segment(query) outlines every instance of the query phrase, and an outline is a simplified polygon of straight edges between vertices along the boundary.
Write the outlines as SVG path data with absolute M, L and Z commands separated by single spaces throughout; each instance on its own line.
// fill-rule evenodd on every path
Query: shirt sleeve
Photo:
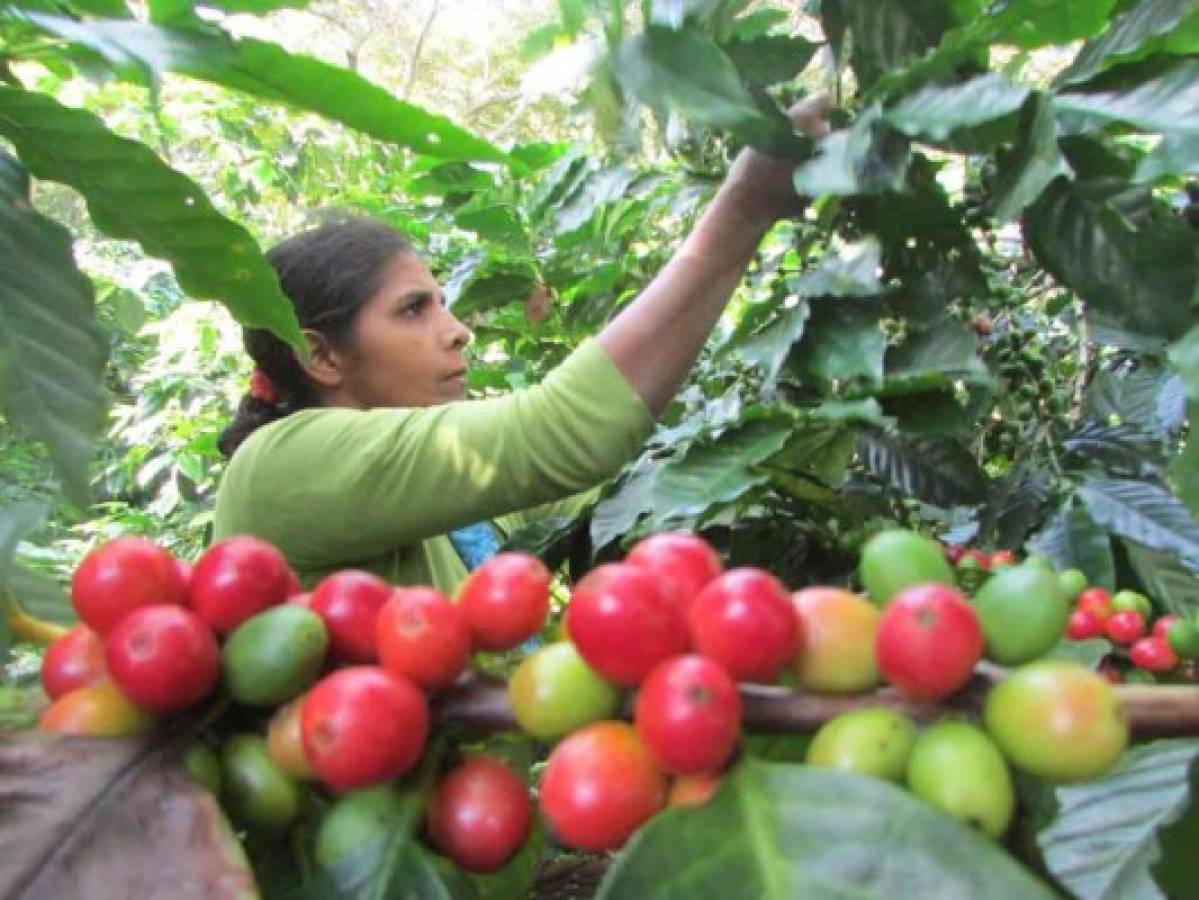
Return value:
M 216 511 L 216 536 L 248 532 L 274 542 L 295 564 L 316 565 L 370 558 L 481 519 L 493 518 L 575 495 L 614 475 L 637 452 L 654 425 L 651 414 L 601 346 L 591 340 L 581 346 L 538 386 L 496 399 L 460 402 L 431 408 L 361 410 L 326 408 L 296 413 L 255 433 L 236 453 L 221 484 Z

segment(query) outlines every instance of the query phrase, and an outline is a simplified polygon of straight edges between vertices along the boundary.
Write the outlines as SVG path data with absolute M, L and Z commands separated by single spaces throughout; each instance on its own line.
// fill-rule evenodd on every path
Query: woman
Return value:
M 248 332 L 247 348 L 257 365 L 256 385 L 222 438 L 222 450 L 233 455 L 216 498 L 215 539 L 248 532 L 277 545 L 307 585 L 342 567 L 367 569 L 397 584 L 430 584 L 452 593 L 468 569 L 446 532 L 496 517 L 502 530 L 513 528 L 613 476 L 637 451 L 686 377 L 766 231 L 776 221 L 802 209 L 791 183 L 792 163 L 745 150 L 692 232 L 652 283 L 616 317 L 536 387 L 498 399 L 464 402 L 468 331 L 444 305 L 444 294 L 422 261 L 402 237 L 381 225 L 359 221 L 327 226 L 286 241 L 269 253 L 312 349 L 310 361 L 301 364 L 287 345 L 265 331 Z M 818 101 L 796 108 L 795 123 L 810 134 L 827 130 Z

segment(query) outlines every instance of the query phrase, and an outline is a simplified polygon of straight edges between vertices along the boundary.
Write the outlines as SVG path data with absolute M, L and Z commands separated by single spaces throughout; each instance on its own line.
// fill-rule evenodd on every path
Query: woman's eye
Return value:
M 407 304 L 401 307 L 400 311 L 400 315 L 405 316 L 418 316 L 427 308 L 429 301 L 427 297 Z

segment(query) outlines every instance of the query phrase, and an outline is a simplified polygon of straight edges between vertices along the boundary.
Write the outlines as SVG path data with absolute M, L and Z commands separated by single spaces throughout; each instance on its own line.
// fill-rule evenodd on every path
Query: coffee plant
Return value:
M 541 142 L 505 144 L 394 95 L 355 71 L 239 34 L 231 17 L 305 5 L 264 0 L 0 0 L 0 648 L 11 655 L 0 703 L 0 725 L 27 726 L 42 713 L 36 650 L 77 617 L 64 589 L 86 552 L 119 535 L 144 534 L 184 560 L 202 555 L 221 462 L 214 441 L 245 386 L 236 325 L 268 328 L 299 346 L 299 328 L 260 247 L 301 227 L 314 207 L 353 209 L 386 220 L 412 236 L 475 336 L 469 389 L 477 397 L 533 385 L 650 281 L 744 145 L 790 158 L 807 211 L 773 228 L 690 380 L 639 455 L 581 516 L 547 521 L 513 537 L 509 549 L 535 554 L 571 585 L 663 530 L 702 534 L 729 567 L 765 568 L 790 589 L 868 590 L 859 562 L 870 539 L 899 525 L 948 545 L 959 589 L 985 611 L 996 551 L 1013 551 L 1074 581 L 1061 615 L 1084 588 L 1143 597 L 1146 608 L 1112 608 L 1036 656 L 1067 659 L 1115 678 L 1167 683 L 1118 687 L 1136 739 L 1113 772 L 1074 785 L 1025 774 L 1013 782 L 1014 822 L 998 842 L 878 781 L 803 764 L 812 732 L 853 706 L 883 704 L 928 723 L 949 712 L 977 720 L 995 668 L 984 665 L 962 691 L 913 711 L 889 689 L 814 711 L 792 687 L 742 688 L 744 735 L 711 803 L 658 814 L 606 862 L 601 897 L 691 896 L 700 883 L 725 896 L 861 891 L 947 896 L 1187 896 L 1195 838 L 1194 670 L 1182 628 L 1199 614 L 1199 462 L 1189 432 L 1199 393 L 1199 2 L 1188 0 L 808 0 L 787 5 L 730 0 L 558 0 L 558 16 L 527 36 L 526 59 L 571 45 L 592 56 L 571 126 Z M 522 735 L 502 685 L 482 677 L 431 701 L 433 729 L 424 755 L 365 817 L 388 827 L 349 856 L 315 833 L 343 803 L 328 791 L 280 788 L 269 810 L 248 807 L 239 787 L 218 789 L 238 829 L 235 838 L 211 797 L 183 780 L 179 760 L 219 744 L 225 773 L 262 769 L 266 723 L 219 691 L 148 736 L 108 739 L 2 737 L 0 796 L 24 804 L 0 831 L 0 881 L 13 896 L 127 895 L 129 883 L 175 897 L 185 870 L 205 896 L 526 896 L 576 850 L 564 825 L 538 825 L 496 874 L 477 875 L 440 819 L 432 844 L 421 826 L 430 797 L 459 751 L 493 753 L 536 782 L 556 737 Z M 816 92 L 830 97 L 832 134 L 816 141 L 795 134 L 784 111 Z M 475 655 L 475 668 L 506 679 L 537 651 L 528 645 Z M 576 686 L 609 710 L 614 689 L 576 661 Z M 1158 620 L 1178 658 L 1134 647 Z M 556 641 L 569 586 L 560 587 L 540 641 Z M 966 770 L 984 765 L 960 735 L 946 739 Z M 131 728 L 144 724 L 143 712 L 105 694 Z M 619 727 L 599 741 L 614 757 L 628 749 Z M 1136 635 L 1105 624 L 1128 612 L 1142 617 Z

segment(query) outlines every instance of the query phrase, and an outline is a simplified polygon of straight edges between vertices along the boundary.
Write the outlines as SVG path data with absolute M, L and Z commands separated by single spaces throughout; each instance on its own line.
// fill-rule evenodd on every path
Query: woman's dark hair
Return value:
M 358 313 L 379 288 L 384 269 L 399 253 L 412 252 L 412 245 L 396 230 L 374 219 L 342 217 L 282 241 L 265 255 L 277 271 L 285 295 L 291 300 L 301 327 L 321 332 L 334 346 L 352 346 L 353 325 Z M 295 355 L 294 348 L 265 329 L 245 329 L 244 346 L 258 368 L 270 382 L 276 397 L 271 401 L 247 394 L 242 400 L 233 421 L 223 431 L 217 444 L 227 458 L 258 428 L 298 410 L 320 405 L 318 396 Z

